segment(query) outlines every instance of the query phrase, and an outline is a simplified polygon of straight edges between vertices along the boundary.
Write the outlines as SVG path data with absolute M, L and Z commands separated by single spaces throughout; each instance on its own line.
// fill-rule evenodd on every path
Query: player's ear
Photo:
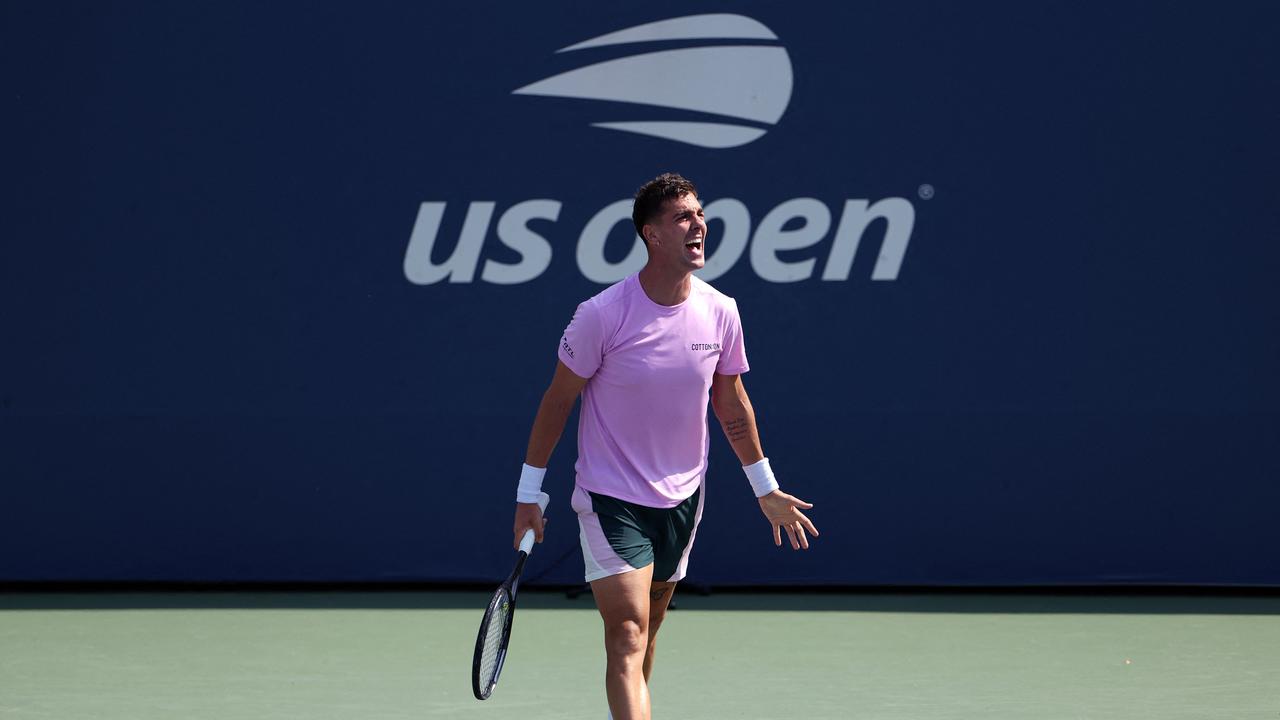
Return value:
M 642 226 L 642 231 L 643 237 L 647 244 L 652 244 L 656 236 L 656 231 L 653 230 L 651 225 L 645 224 L 647 225 Z

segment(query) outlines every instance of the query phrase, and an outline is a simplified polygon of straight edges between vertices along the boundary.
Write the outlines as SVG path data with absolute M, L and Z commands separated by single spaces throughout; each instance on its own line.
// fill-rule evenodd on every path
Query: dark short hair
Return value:
M 674 200 L 686 194 L 691 194 L 697 197 L 697 190 L 693 183 L 677 173 L 665 173 L 646 183 L 637 190 L 634 201 L 632 219 L 637 233 L 645 243 L 642 227 L 661 211 L 663 204 L 669 200 Z

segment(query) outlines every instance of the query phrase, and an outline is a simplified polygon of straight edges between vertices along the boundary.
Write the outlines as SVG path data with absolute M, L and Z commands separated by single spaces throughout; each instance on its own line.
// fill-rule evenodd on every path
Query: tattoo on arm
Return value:
M 742 417 L 724 422 L 724 428 L 727 436 L 730 442 L 734 443 L 740 440 L 748 437 L 750 428 L 746 418 Z

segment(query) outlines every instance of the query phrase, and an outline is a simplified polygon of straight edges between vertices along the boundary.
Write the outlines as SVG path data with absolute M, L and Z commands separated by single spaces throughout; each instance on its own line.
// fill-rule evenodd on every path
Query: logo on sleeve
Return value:
M 691 343 L 691 350 L 696 351 L 721 351 L 721 343 Z
M 573 349 L 568 342 L 567 337 L 562 337 L 561 347 L 570 358 L 577 359 Z

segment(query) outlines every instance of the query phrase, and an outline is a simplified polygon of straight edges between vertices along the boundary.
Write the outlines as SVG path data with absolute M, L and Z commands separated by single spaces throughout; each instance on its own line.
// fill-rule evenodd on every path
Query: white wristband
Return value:
M 764 458 L 756 463 L 742 467 L 750 483 L 756 498 L 762 497 L 780 488 L 770 467 L 768 458 Z
M 546 468 L 538 468 L 523 464 L 516 497 L 518 503 L 537 503 L 540 496 L 542 483 L 546 472 Z

